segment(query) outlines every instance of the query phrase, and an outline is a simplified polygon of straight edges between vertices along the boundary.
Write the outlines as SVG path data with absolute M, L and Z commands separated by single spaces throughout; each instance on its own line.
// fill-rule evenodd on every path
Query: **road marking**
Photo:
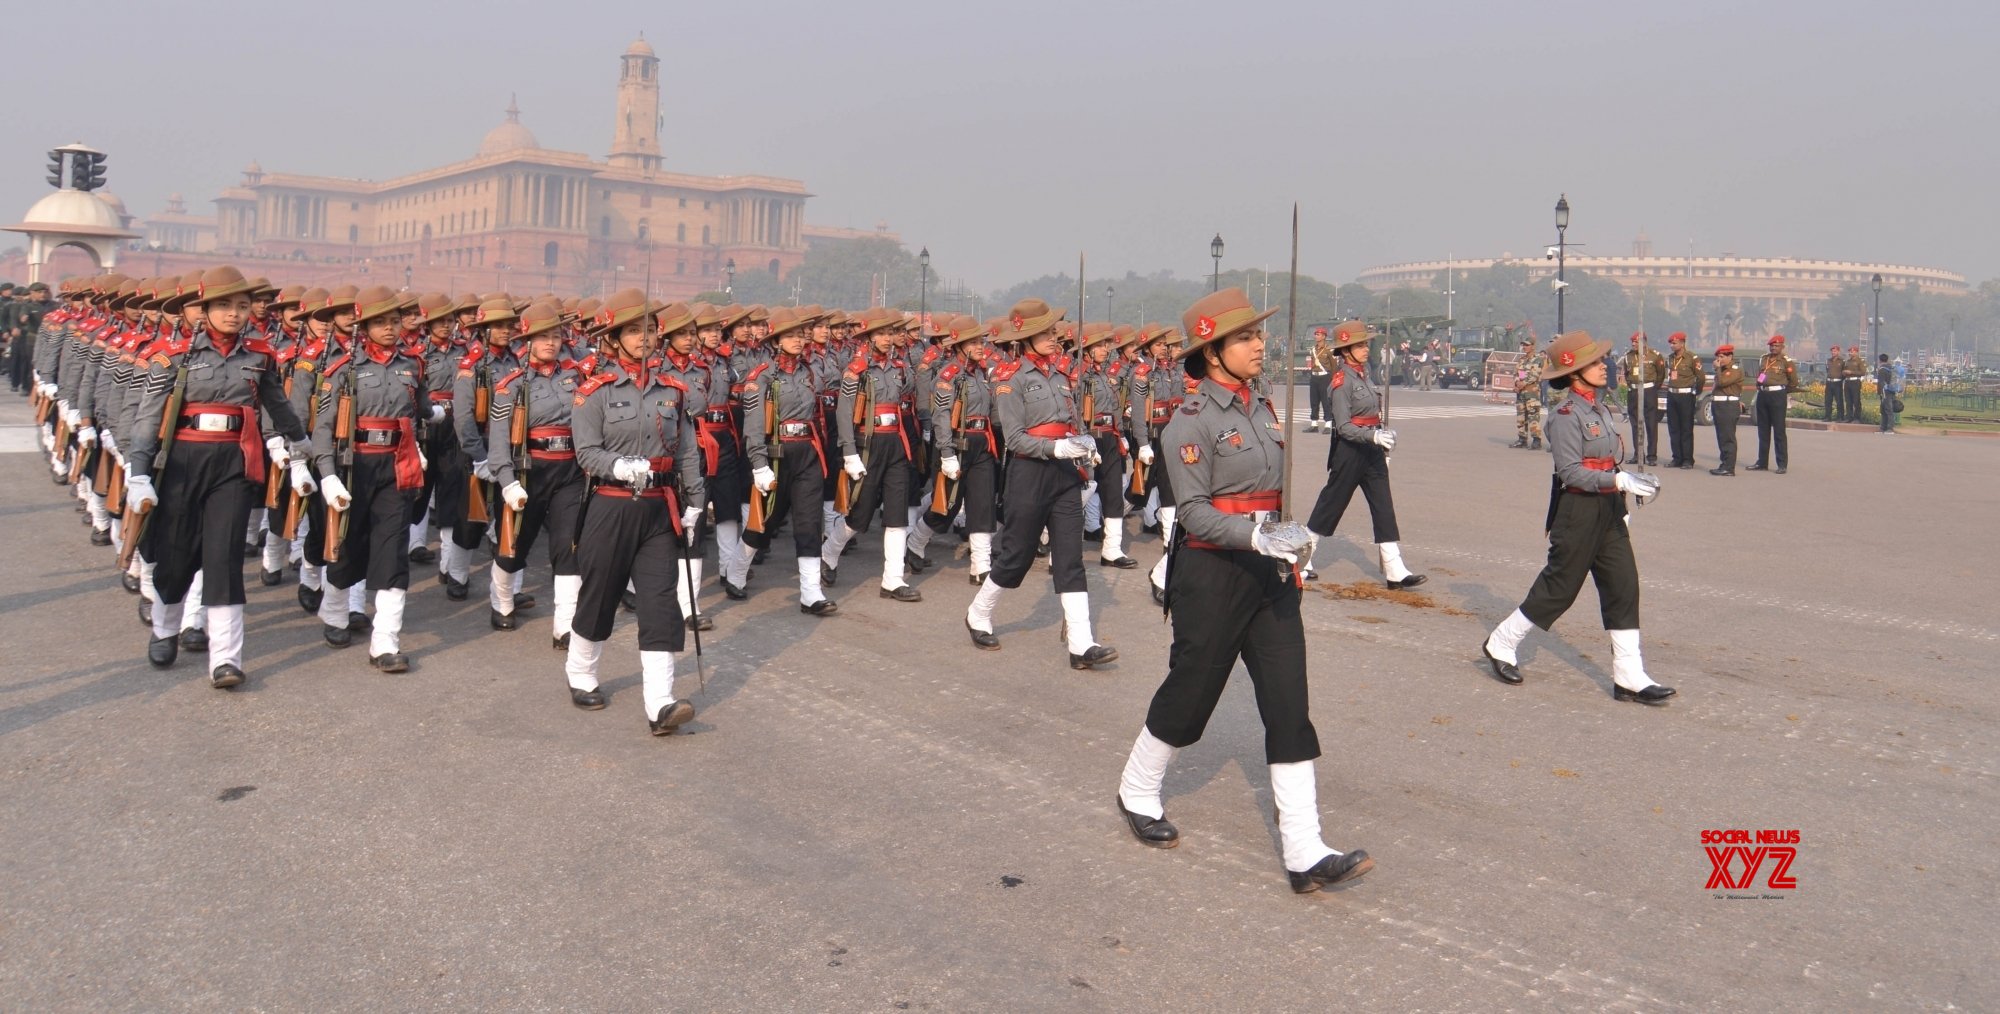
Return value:
M 1441 419 L 1489 418 L 1510 416 L 1514 414 L 1511 407 L 1480 404 L 1465 406 L 1442 406 L 1392 407 L 1390 419 L 1391 424 L 1410 420 Z M 1291 416 L 1294 423 L 1304 423 L 1309 421 L 1310 409 L 1295 409 Z
M 21 453 L 40 450 L 39 442 L 36 432 L 36 427 L 31 425 L 0 426 L 0 453 Z

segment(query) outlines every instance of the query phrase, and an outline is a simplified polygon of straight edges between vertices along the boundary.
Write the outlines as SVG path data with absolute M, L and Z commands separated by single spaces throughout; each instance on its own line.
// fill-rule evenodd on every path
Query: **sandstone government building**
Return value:
M 677 299 L 725 287 L 729 267 L 785 274 L 799 263 L 810 243 L 878 233 L 807 226 L 804 218 L 808 191 L 799 180 L 760 175 L 694 176 L 664 169 L 659 136 L 661 62 L 642 37 L 620 55 L 611 146 L 605 159 L 542 148 L 513 103 L 468 159 L 383 181 L 266 171 L 257 161 L 244 168 L 240 182 L 214 198 L 214 215 L 192 215 L 178 193 L 160 215 L 134 222 L 114 196 L 101 194 L 141 238 L 122 251 L 117 270 L 138 277 L 178 273 L 227 257 L 249 273 L 289 284 L 374 277 L 384 284 L 430 290 L 588 293 L 651 282 L 655 297 Z M 68 248 L 49 267 L 50 278 L 91 273 L 96 267 L 85 252 Z

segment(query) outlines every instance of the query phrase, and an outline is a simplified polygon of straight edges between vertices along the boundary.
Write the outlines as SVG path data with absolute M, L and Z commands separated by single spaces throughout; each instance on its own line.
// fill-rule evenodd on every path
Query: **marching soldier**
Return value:
M 453 336 L 456 303 L 445 293 L 428 293 L 419 296 L 414 316 L 417 336 L 411 355 L 424 365 L 426 389 L 430 400 L 425 420 L 418 428 L 426 458 L 425 483 L 411 526 L 409 553 L 412 564 L 428 564 L 438 560 L 428 547 L 426 534 L 432 518 L 438 522 L 441 546 L 451 541 L 450 527 L 464 514 L 466 483 L 447 479 L 469 473 L 454 427 L 453 392 L 458 363 L 468 351 Z
M 599 372 L 583 381 L 574 395 L 571 423 L 577 464 L 593 481 L 577 543 L 577 565 L 581 583 L 565 667 L 573 705 L 590 711 L 606 705 L 599 681 L 600 659 L 628 581 L 635 591 L 644 712 L 652 735 L 667 736 L 695 716 L 693 703 L 675 697 L 675 652 L 682 650 L 688 632 L 676 596 L 687 537 L 702 514 L 704 499 L 699 453 L 688 416 L 686 386 L 653 366 L 659 326 L 643 291 L 628 288 L 608 297 L 592 319 L 591 334 L 601 342 Z M 693 311 L 683 303 L 659 309 L 666 325 L 692 339 Z
M 911 448 L 902 421 L 906 395 L 913 383 L 913 372 L 894 347 L 903 319 L 894 310 L 872 310 L 865 325 L 857 334 L 867 336 L 867 344 L 841 375 L 835 419 L 845 474 L 854 485 L 844 525 L 828 534 L 822 553 L 825 584 L 834 583 L 839 555 L 853 536 L 865 532 L 879 509 L 884 522 L 883 573 L 879 597 L 905 602 L 921 601 L 921 593 L 905 583 L 908 506 L 918 498 L 912 495 Z
M 1644 498 L 1658 493 L 1658 479 L 1650 474 L 1621 472 L 1618 459 L 1620 438 L 1604 393 L 1608 377 L 1603 358 L 1610 344 L 1593 341 L 1586 331 L 1573 331 L 1556 337 L 1549 347 L 1551 382 L 1571 393 L 1552 418 L 1550 432 L 1554 473 L 1546 525 L 1550 542 L 1548 561 L 1519 607 L 1491 632 L 1481 648 L 1496 678 L 1510 685 L 1523 683 L 1516 648 L 1532 628 L 1549 629 L 1572 605 L 1586 578 L 1594 579 L 1604 625 L 1612 642 L 1614 699 L 1659 705 L 1675 694 L 1674 688 L 1655 684 L 1644 670 L 1640 639 L 1638 574 L 1625 521 L 1624 493 Z
M 440 509 L 440 579 L 452 601 L 468 598 L 471 560 L 486 536 L 491 516 L 489 485 L 495 477 L 487 437 L 497 380 L 521 367 L 512 345 L 519 320 L 512 299 L 503 293 L 487 297 L 475 309 L 464 355 L 458 361 L 452 386 L 449 413 L 445 419 L 456 432 L 460 457 L 451 472 L 439 472 L 439 485 L 463 488 L 463 498 L 453 501 L 451 514 Z M 425 419 L 436 419 L 433 405 L 426 405 Z
M 313 445 L 327 517 L 324 581 L 328 589 L 319 611 L 325 642 L 334 649 L 352 644 L 354 587 L 374 590 L 375 612 L 370 630 L 369 665 L 384 673 L 402 673 L 409 668 L 400 640 L 409 581 L 407 521 L 422 490 L 424 469 L 415 426 L 430 417 L 430 402 L 423 364 L 398 349 L 398 312 L 403 299 L 394 291 L 378 284 L 355 294 L 350 318 L 361 331 L 351 351 L 332 360 L 321 378 Z
M 698 334 L 704 315 L 713 321 L 716 309 L 704 303 L 686 304 L 676 303 L 661 310 L 657 317 L 659 352 L 654 364 L 660 375 L 679 384 L 685 390 L 679 404 L 689 417 L 688 428 L 689 453 L 697 455 L 697 467 L 703 474 L 706 494 L 710 455 L 717 453 L 712 432 L 703 429 L 712 424 L 703 416 L 711 402 L 710 387 L 718 381 L 701 357 Z M 713 620 L 696 607 L 706 563 L 700 551 L 702 519 L 697 518 L 686 533 L 684 579 L 675 586 L 680 611 L 688 628 L 703 631 L 713 628 Z
M 130 429 L 128 505 L 147 555 L 153 563 L 153 637 L 147 659 L 162 669 L 176 661 L 184 602 L 197 569 L 204 572 L 211 686 L 228 689 L 242 683 L 245 538 L 250 511 L 263 489 L 266 467 L 282 468 L 292 452 L 306 453 L 306 429 L 285 400 L 269 346 L 241 337 L 248 320 L 250 283 L 233 266 L 205 271 L 190 298 L 205 308 L 204 325 L 198 333 L 154 345 L 144 367 L 143 392 Z M 259 431 L 260 409 L 280 430 L 266 440 Z M 148 523 L 138 520 L 157 510 Z
M 1842 416 L 1848 423 L 1861 423 L 1861 398 L 1863 385 L 1869 371 L 1865 360 L 1858 345 L 1850 345 L 1843 363 L 1843 409 Z
M 1080 418 L 1085 421 L 1096 444 L 1098 462 L 1093 471 L 1094 494 L 1086 486 L 1086 496 L 1094 495 L 1102 523 L 1100 566 L 1121 569 L 1136 569 L 1137 561 L 1124 553 L 1124 480 L 1126 444 L 1121 432 L 1124 427 L 1120 406 L 1121 392 L 1117 362 L 1112 359 L 1113 342 L 1124 336 L 1107 324 L 1093 335 L 1087 327 L 1081 346 L 1085 362 L 1079 378 Z M 1087 509 L 1085 521 L 1091 520 Z
M 1165 818 L 1161 792 L 1167 767 L 1178 750 L 1198 742 L 1239 658 L 1248 669 L 1265 729 L 1265 750 L 1276 807 L 1283 862 L 1291 889 L 1302 894 L 1364 875 L 1374 864 L 1364 851 L 1335 851 L 1322 840 L 1314 760 L 1322 753 L 1308 710 L 1305 638 L 1300 612 L 1299 556 L 1311 554 L 1312 533 L 1294 522 L 1279 522 L 1285 458 L 1281 426 L 1269 404 L 1252 389 L 1264 358 L 1263 319 L 1239 288 L 1205 296 L 1185 313 L 1184 324 L 1193 341 L 1184 352 L 1187 373 L 1201 382 L 1164 431 L 1171 454 L 1164 460 L 1181 507 L 1182 540 L 1174 552 L 1168 603 L 1174 634 L 1168 673 L 1155 694 L 1125 767 L 1117 796 L 1119 812 L 1136 838 L 1150 847 L 1171 848 L 1179 843 L 1179 830 Z M 1365 330 L 1355 368 L 1366 370 Z
M 1515 379 L 1517 430 L 1517 440 L 1511 447 L 1538 450 L 1542 448 L 1541 405 L 1539 392 L 1545 366 L 1543 359 L 1534 349 L 1532 338 L 1524 338 L 1521 343 L 1522 360 Z M 1340 423 L 1336 417 L 1336 429 Z
M 1677 332 L 1669 336 L 1671 355 L 1668 362 L 1667 388 L 1669 437 L 1672 460 L 1669 467 L 1694 469 L 1694 422 L 1697 400 L 1706 385 L 1699 359 L 1686 349 L 1687 339 L 1685 333 Z
M 1842 348 L 1836 344 L 1830 347 L 1825 368 L 1825 393 L 1823 399 L 1823 422 L 1845 421 L 1845 361 L 1842 356 Z
M 1183 336 L 1177 328 L 1167 328 L 1160 330 L 1146 346 L 1149 361 L 1134 371 L 1134 385 L 1128 396 L 1128 426 L 1142 445 L 1136 453 L 1138 461 L 1148 469 L 1146 486 L 1150 504 L 1154 503 L 1164 550 L 1149 574 L 1149 588 L 1156 603 L 1165 603 L 1168 556 L 1164 548 L 1172 545 L 1176 522 L 1175 500 L 1163 462 L 1162 434 L 1182 400 L 1185 388 L 1175 364 Z
M 1729 476 L 1735 475 L 1736 453 L 1736 428 L 1740 417 L 1744 372 L 1735 362 L 1733 344 L 1719 346 L 1714 356 L 1715 385 L 1711 400 L 1711 406 L 1720 462 L 1718 467 L 1710 470 L 1710 475 Z
M 732 306 L 699 314 L 696 324 L 698 347 L 696 357 L 705 370 L 704 403 L 693 406 L 703 453 L 704 481 L 712 530 L 717 548 L 719 583 L 728 599 L 745 599 L 752 552 L 742 540 L 742 523 L 750 484 L 743 464 L 741 395 L 745 375 L 737 373 L 734 350 L 723 343 L 723 335 L 749 314 L 747 308 Z
M 1018 588 L 1034 562 L 1042 531 L 1048 530 L 1052 574 L 1062 607 L 1069 662 L 1074 670 L 1092 669 L 1118 658 L 1116 649 L 1096 643 L 1091 628 L 1086 574 L 1082 565 L 1082 507 L 1079 494 L 1097 451 L 1097 441 L 1080 431 L 1077 401 L 1055 327 L 1063 314 L 1037 298 L 1015 303 L 1001 340 L 1024 343 L 1022 360 L 1002 366 L 993 373 L 994 411 L 1008 452 L 1006 512 L 993 568 L 967 610 L 966 624 L 974 645 L 984 651 L 1001 648 L 993 629 L 993 615 L 1003 589 Z
M 1387 456 L 1396 441 L 1396 432 L 1383 426 L 1378 395 L 1366 380 L 1370 338 L 1365 322 L 1347 321 L 1334 328 L 1329 350 L 1335 354 L 1337 368 L 1329 382 L 1329 400 L 1336 433 L 1328 455 L 1328 479 L 1307 521 L 1307 527 L 1322 538 L 1332 535 L 1358 487 L 1369 505 L 1378 555 L 1388 589 L 1410 589 L 1426 582 L 1426 575 L 1410 573 L 1400 554 L 1400 537 L 1390 489 Z M 1303 566 L 1310 572 L 1312 562 L 1309 556 Z
M 800 611 L 808 615 L 829 616 L 837 612 L 837 604 L 826 597 L 822 587 L 820 549 L 823 541 L 822 484 L 829 472 L 820 436 L 819 379 L 805 353 L 811 344 L 811 318 L 781 306 L 769 313 L 770 338 L 775 342 L 776 358 L 766 367 L 760 365 L 744 397 L 747 451 L 752 470 L 753 496 L 767 497 L 762 530 L 745 533 L 746 543 L 761 553 L 769 544 L 773 527 L 788 522 L 796 556 Z
M 1665 357 L 1652 345 L 1646 345 L 1646 358 L 1642 369 L 1639 358 L 1642 333 L 1634 333 L 1630 340 L 1630 349 L 1624 357 L 1622 371 L 1627 388 L 1627 407 L 1631 438 L 1630 454 L 1625 464 L 1640 464 L 1642 445 L 1646 464 L 1656 464 L 1658 427 L 1666 407 L 1665 392 L 1659 389 L 1666 378 L 1667 366 Z
M 521 314 L 521 338 L 527 342 L 522 365 L 497 382 L 486 441 L 504 509 L 489 587 L 490 625 L 499 630 L 517 629 L 516 605 L 527 560 L 537 538 L 546 537 L 554 587 L 553 646 L 567 652 L 580 583 L 573 544 L 583 500 L 585 479 L 576 462 L 570 417 L 579 379 L 564 361 L 560 309 L 553 304 L 537 302 Z
M 1758 459 L 1747 468 L 1751 470 L 1766 470 L 1770 463 L 1769 453 L 1774 442 L 1776 451 L 1776 474 L 1785 474 L 1788 462 L 1786 419 L 1789 394 L 1799 389 L 1796 362 L 1785 354 L 1785 339 L 1783 335 L 1774 335 L 1768 342 L 1769 351 L 1761 358 L 1757 375 L 1756 420 L 1758 435 Z

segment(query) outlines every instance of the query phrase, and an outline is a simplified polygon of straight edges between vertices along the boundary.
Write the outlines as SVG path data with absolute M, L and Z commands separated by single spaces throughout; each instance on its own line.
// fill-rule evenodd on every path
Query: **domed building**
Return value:
M 423 289 L 594 292 L 651 281 L 656 298 L 683 298 L 725 285 L 725 265 L 785 273 L 800 263 L 808 243 L 803 207 L 810 194 L 799 180 L 763 175 L 702 176 L 670 172 L 664 165 L 660 108 L 661 61 L 642 37 L 620 54 L 611 146 L 604 158 L 543 148 L 515 100 L 464 160 L 380 181 L 273 172 L 252 161 L 237 184 L 217 196 L 212 247 L 183 207 L 148 220 L 149 243 L 163 271 L 172 268 L 165 250 L 212 252 L 240 260 L 247 273 L 256 259 L 291 262 L 256 267 L 254 272 L 298 282 L 375 272 Z
M 41 269 L 64 247 L 73 247 L 85 252 L 99 270 L 115 267 L 121 241 L 139 235 L 126 227 L 121 219 L 122 203 L 116 205 L 91 192 L 64 187 L 46 195 L 29 208 L 22 221 L 5 227 L 7 231 L 27 234 L 26 266 L 29 278 L 39 278 Z

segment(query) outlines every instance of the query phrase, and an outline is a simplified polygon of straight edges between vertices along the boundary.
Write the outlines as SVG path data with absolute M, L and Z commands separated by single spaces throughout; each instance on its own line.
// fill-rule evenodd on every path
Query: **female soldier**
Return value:
M 1653 474 L 1620 472 L 1620 437 L 1605 396 L 1607 369 L 1603 359 L 1610 343 L 1593 342 L 1587 332 L 1575 331 L 1558 336 L 1548 347 L 1546 380 L 1572 393 L 1552 415 L 1545 431 L 1550 441 L 1554 472 L 1546 529 L 1550 540 L 1547 562 L 1522 604 L 1491 632 L 1481 648 L 1496 677 L 1510 685 L 1523 682 L 1515 650 L 1532 626 L 1546 630 L 1572 605 L 1587 575 L 1595 580 L 1603 622 L 1612 639 L 1614 698 L 1656 705 L 1675 695 L 1673 688 L 1656 684 L 1644 672 L 1640 641 L 1638 576 L 1625 522 L 1624 492 L 1643 498 L 1657 494 L 1660 481 Z
M 424 468 L 415 425 L 431 416 L 423 364 L 398 349 L 398 312 L 402 299 L 394 290 L 378 285 L 359 291 L 352 305 L 354 324 L 361 332 L 352 351 L 333 360 L 320 380 L 314 448 L 323 500 L 341 519 L 329 518 L 325 536 L 329 558 L 323 577 L 328 590 L 318 609 L 325 641 L 334 649 L 349 646 L 355 625 L 349 589 L 364 584 L 376 594 L 368 663 L 383 673 L 406 672 L 409 661 L 399 648 L 409 576 L 407 522 L 422 488 Z
M 1313 761 L 1321 752 L 1310 717 L 1297 559 L 1311 550 L 1312 534 L 1294 521 L 1278 521 L 1285 459 L 1281 427 L 1268 402 L 1254 394 L 1250 383 L 1261 374 L 1265 343 L 1260 323 L 1275 311 L 1258 314 L 1240 288 L 1205 296 L 1183 315 L 1190 344 L 1182 353 L 1187 374 L 1202 379 L 1166 428 L 1163 441 L 1182 534 L 1169 574 L 1168 600 L 1174 634 L 1168 675 L 1154 696 L 1122 777 L 1117 804 L 1132 833 L 1144 844 L 1165 849 L 1178 843 L 1178 830 L 1165 818 L 1160 794 L 1166 768 L 1175 751 L 1198 741 L 1239 657 L 1249 671 L 1262 720 L 1284 863 L 1292 890 L 1303 894 L 1362 875 L 1374 865 L 1364 851 L 1334 851 L 1322 841 Z
M 1409 572 L 1400 556 L 1399 535 L 1389 484 L 1387 454 L 1397 440 L 1395 432 L 1382 426 L 1379 397 L 1366 380 L 1370 345 L 1366 323 L 1347 321 L 1335 327 L 1329 344 L 1338 361 L 1329 381 L 1329 408 L 1335 433 L 1329 452 L 1329 476 L 1306 525 L 1322 539 L 1332 534 L 1358 486 L 1368 502 L 1385 582 L 1390 589 L 1412 588 L 1425 582 L 1426 576 Z
M 609 296 L 593 319 L 593 332 L 603 343 L 601 369 L 577 388 L 571 421 L 577 464 L 595 483 L 577 545 L 577 566 L 581 583 L 565 667 L 574 705 L 594 711 L 606 704 L 598 680 L 599 661 L 628 581 L 634 584 L 645 713 L 653 735 L 668 735 L 695 715 L 692 703 L 674 697 L 674 652 L 681 651 L 687 633 L 675 595 L 684 536 L 701 516 L 704 493 L 692 424 L 685 414 L 689 391 L 651 362 L 661 324 L 677 332 L 691 328 L 693 314 L 683 303 L 666 307 L 657 323 L 642 291 L 628 288 Z
M 690 305 L 674 304 L 659 313 L 659 355 L 656 365 L 662 377 L 675 381 L 686 393 L 680 404 L 690 419 L 687 449 L 704 475 L 703 490 L 708 493 L 707 466 L 712 449 L 719 461 L 720 450 L 707 426 L 705 412 L 711 401 L 710 387 L 718 381 L 700 355 L 699 334 L 704 315 L 714 320 L 715 308 L 699 303 Z M 686 579 L 676 585 L 677 603 L 688 628 L 703 631 L 713 628 L 713 620 L 697 608 L 705 561 L 700 550 L 701 522 L 699 518 L 685 535 L 688 560 L 684 568 Z
M 771 311 L 770 324 L 777 351 L 776 361 L 762 370 L 743 397 L 747 447 L 755 496 L 774 494 L 763 531 L 745 536 L 750 547 L 761 552 L 770 542 L 769 530 L 788 519 L 796 553 L 801 613 L 818 616 L 834 615 L 838 606 L 824 596 L 820 571 L 820 549 L 823 538 L 822 486 L 828 471 L 820 432 L 819 377 L 805 356 L 811 319 L 782 306 Z
M 466 491 L 455 514 L 440 513 L 440 580 L 444 583 L 448 599 L 461 600 L 467 598 L 471 560 L 486 534 L 488 522 L 468 520 L 472 510 L 485 511 L 486 504 L 472 501 L 486 498 L 493 475 L 486 436 L 497 379 L 517 369 L 521 363 L 512 350 L 517 318 L 511 298 L 499 293 L 478 305 L 466 354 L 460 358 L 452 390 L 450 418 L 458 436 L 462 460 L 451 473 L 439 473 L 439 485 L 456 485 Z
M 519 321 L 527 346 L 524 364 L 501 379 L 495 387 L 487 440 L 492 470 L 506 509 L 515 512 L 512 556 L 496 552 L 490 583 L 491 626 L 502 631 L 516 629 L 516 603 L 527 558 L 539 534 L 546 534 L 554 588 L 553 645 L 559 650 L 568 650 L 580 579 L 577 575 L 574 542 L 584 491 L 584 476 L 576 465 L 570 419 L 579 378 L 562 359 L 561 311 L 554 303 L 536 303 L 524 311 Z M 515 415 L 525 411 L 519 445 L 514 439 Z M 527 472 L 517 471 L 516 462 L 525 458 Z
M 206 310 L 204 327 L 192 335 L 156 345 L 145 364 L 144 386 L 130 431 L 128 502 L 135 513 L 159 507 L 142 539 L 146 557 L 153 562 L 153 585 L 159 599 L 152 613 L 153 635 L 147 657 L 157 667 L 170 666 L 176 658 L 185 596 L 197 569 L 205 574 L 210 681 L 217 688 L 233 687 L 243 682 L 242 664 L 245 538 L 250 511 L 262 493 L 266 467 L 284 468 L 290 440 L 305 454 L 306 428 L 287 403 L 269 346 L 239 337 L 248 320 L 250 284 L 235 267 L 223 266 L 204 272 L 193 296 Z M 259 434 L 260 410 L 268 414 L 280 433 L 266 439 Z M 156 463 L 164 431 L 174 435 L 170 451 Z M 177 418 L 165 418 L 171 406 Z
M 978 588 L 992 569 L 993 534 L 997 526 L 997 478 L 1001 460 L 992 417 L 993 390 L 985 366 L 990 354 L 987 329 L 971 316 L 956 317 L 941 345 L 949 359 L 937 374 L 931 412 L 933 441 L 940 452 L 940 468 L 948 480 L 958 483 L 958 503 L 931 505 L 936 522 L 926 519 L 926 531 L 934 524 L 948 525 L 953 517 L 962 512 L 969 550 L 968 582 Z
M 714 309 L 698 315 L 696 361 L 706 369 L 705 402 L 690 409 L 696 417 L 703 456 L 704 482 L 717 550 L 720 585 L 730 599 L 748 598 L 744 588 L 748 578 L 750 554 L 742 539 L 743 508 L 747 505 L 749 484 L 742 458 L 740 387 L 743 375 L 737 372 L 731 348 L 722 341 L 726 332 L 748 312 L 735 306 Z

